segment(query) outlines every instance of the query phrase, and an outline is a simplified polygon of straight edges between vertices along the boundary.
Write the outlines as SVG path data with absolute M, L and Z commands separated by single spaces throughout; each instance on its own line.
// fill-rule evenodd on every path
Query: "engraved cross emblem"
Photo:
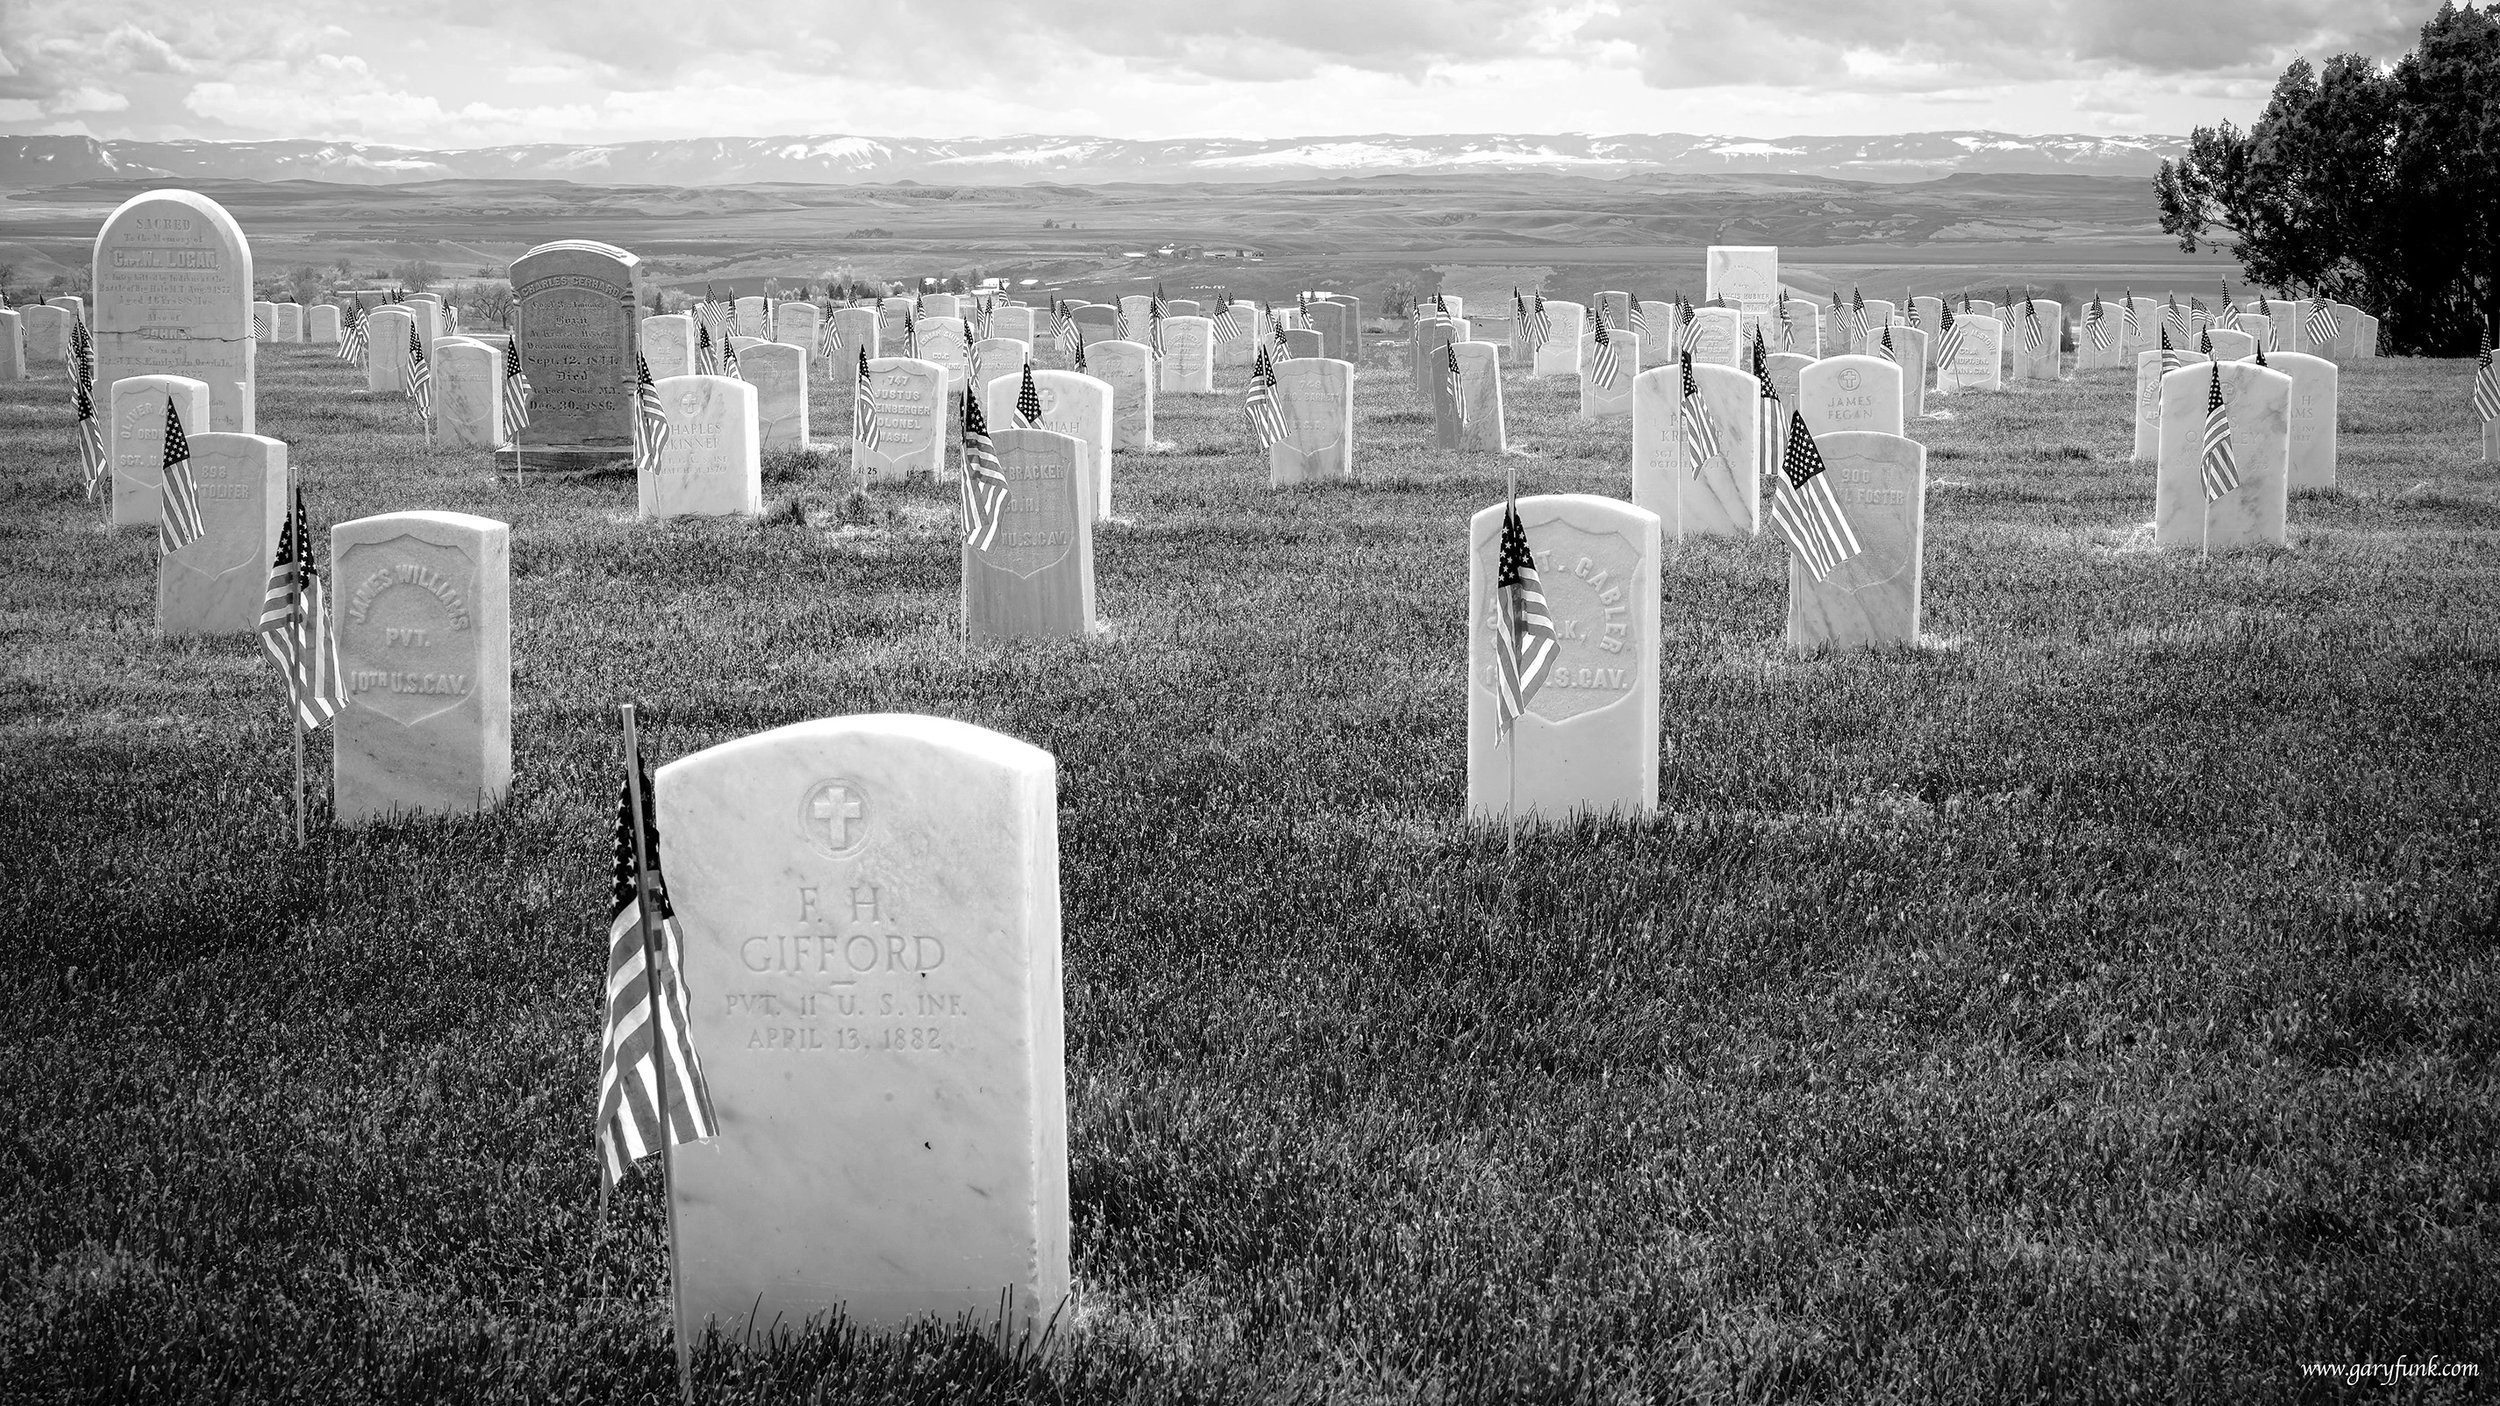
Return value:
M 811 803 L 810 817 L 825 825 L 828 847 L 837 851 L 848 849 L 851 843 L 851 826 L 864 817 L 864 806 L 850 788 L 840 783 L 832 783 L 821 789 Z

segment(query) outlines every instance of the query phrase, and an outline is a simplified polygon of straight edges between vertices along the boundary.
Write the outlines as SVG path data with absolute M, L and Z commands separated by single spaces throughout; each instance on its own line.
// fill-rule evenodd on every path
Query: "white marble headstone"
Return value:
M 1919 633 L 1923 566 L 1924 446 L 1894 433 L 1850 431 L 1815 436 L 1834 494 L 1862 550 L 1817 583 L 1791 551 L 1787 641 L 1797 651 L 1916 645 Z
M 1852 355 L 1824 358 L 1800 373 L 1797 409 L 1817 438 L 1844 431 L 1872 431 L 1896 436 L 1903 433 L 1903 367 L 1878 356 Z
M 359 519 L 332 528 L 334 635 L 346 697 L 334 727 L 334 806 L 339 824 L 355 824 L 400 813 L 463 813 L 499 803 L 511 783 L 509 529 L 504 523 L 453 512 L 400 512 Z
M 647 520 L 692 516 L 756 515 L 762 510 L 757 389 L 743 379 L 694 374 L 655 382 L 655 392 L 668 419 L 668 434 L 656 468 L 642 468 L 637 473 L 637 515 Z
M 288 512 L 287 445 L 264 436 L 212 432 L 186 433 L 203 535 L 171 554 L 160 554 L 157 600 L 159 632 L 167 636 L 255 634 L 280 533 Z
M 155 526 L 160 518 L 167 405 L 173 404 L 189 437 L 193 427 L 213 419 L 213 389 L 194 378 L 162 375 L 129 376 L 112 384 L 98 412 L 110 414 L 107 436 L 112 496 L 111 519 L 114 526 Z

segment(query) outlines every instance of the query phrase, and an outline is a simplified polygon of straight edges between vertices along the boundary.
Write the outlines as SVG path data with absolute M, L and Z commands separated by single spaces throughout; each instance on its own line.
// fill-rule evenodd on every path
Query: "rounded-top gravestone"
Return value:
M 630 454 L 635 413 L 641 301 L 641 260 L 628 251 L 595 241 L 569 240 L 539 245 L 513 262 L 514 324 L 532 394 L 529 423 L 517 435 L 531 467 L 595 467 Z
M 254 431 L 256 346 L 252 300 L 253 266 L 248 244 L 233 217 L 213 200 L 185 189 L 147 191 L 124 202 L 103 222 L 93 246 L 92 281 L 97 386 L 144 374 L 181 376 L 207 384 L 210 394 L 210 431 L 246 433 Z

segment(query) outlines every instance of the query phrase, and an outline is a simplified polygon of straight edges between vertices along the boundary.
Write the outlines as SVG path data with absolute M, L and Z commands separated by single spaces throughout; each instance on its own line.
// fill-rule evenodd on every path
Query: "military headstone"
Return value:
M 2191 363 L 2162 376 L 2155 523 L 2158 545 L 2213 550 L 2287 544 L 2291 376 L 2252 362 Z M 2204 434 L 2212 377 L 2218 369 L 2229 420 L 2238 487 L 2207 503 L 2202 476 Z
M 2157 463 L 2159 452 L 2164 368 L 2161 351 L 2156 347 L 2137 356 L 2133 445 L 2131 463 Z M 2178 359 L 2185 364 L 2201 364 L 2207 359 L 2195 352 L 2182 352 Z
M 1309 316 L 1313 330 L 1319 334 L 1321 341 L 1319 357 L 1350 362 L 1352 357 L 1354 310 L 1348 304 L 1332 301 L 1317 301 L 1310 305 Z
M 48 373 L 63 366 L 65 352 L 70 340 L 71 316 L 64 310 L 44 304 L 25 306 L 19 309 L 27 352 L 34 366 Z
M 493 348 L 469 338 L 446 337 L 436 342 L 431 371 L 434 383 L 433 403 L 435 432 L 443 443 L 456 447 L 496 448 L 506 442 L 501 391 L 504 358 Z
M 1825 358 L 1800 373 L 1797 409 L 1819 441 L 1823 436 L 1844 431 L 1871 431 L 1897 436 L 1903 434 L 1903 368 L 1878 356 L 1853 355 Z
M 0 382 L 11 382 L 28 379 L 23 325 L 19 313 L 13 309 L 0 308 Z
M 1930 363 L 1929 335 L 1925 330 L 1897 324 L 1888 329 L 1892 340 L 1896 359 L 1902 370 L 1902 403 L 1905 426 L 1926 414 L 1925 400 L 1929 379 L 1926 369 Z
M 1786 338 L 1776 333 L 1766 337 L 1766 347 L 1773 352 L 1785 351 L 1814 358 L 1820 356 L 1824 335 L 1822 306 L 1808 299 L 1792 298 L 1787 301 L 1788 321 Z
M 1507 449 L 1499 347 L 1489 342 L 1466 341 L 1453 344 L 1460 372 L 1458 410 L 1463 412 L 1456 432 L 1461 446 L 1501 453 Z
M 2211 340 L 2214 358 L 2220 360 L 2241 360 L 2253 358 L 2258 345 L 2252 334 L 2236 329 L 2212 327 L 2204 335 Z
M 1775 390 L 1783 406 L 1792 410 L 1800 405 L 1800 379 L 1804 370 L 1820 359 L 1812 354 L 1779 352 L 1773 351 L 1766 356 L 1767 368 Z
M 2002 321 L 1990 316 L 1974 314 L 1969 316 L 1957 316 L 1955 327 L 1961 334 L 1959 346 L 1950 365 L 1945 364 L 1939 351 L 1937 389 L 1944 394 L 1978 390 L 1999 391 L 2003 386 Z
M 110 417 L 108 449 L 112 487 L 111 520 L 114 526 L 154 526 L 159 522 L 167 405 L 173 404 L 189 437 L 190 427 L 213 419 L 213 388 L 193 378 L 165 375 L 140 375 L 114 381 L 106 394 Z
M 1214 391 L 1213 323 L 1202 315 L 1167 316 L 1163 323 L 1164 336 L 1160 389 L 1168 393 L 1205 394 Z
M 1758 383 L 1748 371 L 1696 362 L 1693 376 L 1721 451 L 1697 468 L 1690 463 L 1682 427 L 1682 371 L 1680 363 L 1642 373 L 1634 392 L 1631 502 L 1657 515 L 1678 540 L 1695 535 L 1753 536 L 1758 530 L 1760 477 L 1756 467 L 1759 434 Z
M 1325 339 L 1320 332 L 1304 328 L 1289 328 L 1284 332 L 1286 347 L 1285 356 L 1289 359 L 1312 359 L 1325 357 Z
M 904 357 L 877 357 L 870 359 L 870 376 L 880 434 L 879 446 L 871 450 L 852 437 L 854 480 L 861 484 L 900 481 L 919 471 L 935 476 L 943 470 L 948 410 L 946 401 L 948 382 L 945 368 L 931 361 Z M 855 356 L 850 379 L 856 379 Z
M 1787 642 L 1798 651 L 1916 645 L 1919 634 L 1922 578 L 1925 447 L 1900 435 L 1851 430 L 1815 437 L 1835 495 L 1862 550 L 1816 582 L 1791 551 Z
M 1269 451 L 1271 487 L 1352 478 L 1353 463 L 1352 364 L 1331 358 L 1313 357 L 1293 360 L 1275 367 L 1278 380 L 1273 394 L 1287 436 Z
M 815 304 L 801 300 L 787 300 L 776 303 L 773 316 L 774 341 L 799 347 L 805 356 L 812 358 L 819 354 L 822 329 L 822 312 Z
M 283 442 L 256 435 L 204 432 L 187 436 L 203 535 L 159 560 L 158 619 L 160 633 L 169 636 L 255 634 L 280 533 L 287 511 L 287 447 Z
M 668 419 L 668 433 L 657 466 L 637 470 L 637 516 L 648 519 L 695 516 L 756 515 L 762 510 L 757 389 L 744 379 L 694 374 L 655 382 L 655 392 Z
M 1637 818 L 1657 810 L 1659 785 L 1660 519 L 1648 510 L 1605 496 L 1566 494 L 1519 498 L 1517 508 L 1556 631 L 1556 654 L 1543 684 L 1507 730 L 1499 724 L 1498 637 L 1503 627 L 1497 592 L 1505 505 L 1495 504 L 1474 514 L 1470 534 L 1467 716 L 1469 816 L 1492 822 L 1514 813 L 1560 823 L 1576 812 Z
M 1112 508 L 1113 393 L 1109 384 L 1091 375 L 1058 369 L 1037 369 L 1033 374 L 1043 412 L 1041 428 L 1079 440 L 1085 447 L 1088 483 L 1093 498 L 1095 522 L 1109 518 Z M 1014 410 L 1021 386 L 1021 371 L 992 379 L 984 404 L 987 422 L 993 429 L 1022 427 Z
M 91 278 L 97 387 L 108 387 L 125 378 L 156 374 L 186 377 L 209 385 L 209 431 L 251 433 L 255 428 L 254 390 L 257 344 L 251 335 L 252 260 L 249 247 L 233 218 L 217 203 L 189 190 L 149 190 L 120 204 L 104 222 L 94 242 Z M 28 347 L 38 366 L 58 366 L 58 349 L 47 362 L 32 344 Z
M 1680 349 L 1675 304 L 1668 302 L 1643 300 L 1638 305 L 1642 313 L 1644 330 L 1643 342 L 1644 368 L 1677 361 Z
M 1222 313 L 1217 320 L 1226 330 L 1226 335 L 1215 340 L 1216 365 L 1223 368 L 1246 368 L 1254 362 L 1256 347 L 1264 329 L 1263 318 L 1255 307 L 1245 303 L 1237 303 Z
M 266 342 L 273 340 L 275 327 L 276 303 L 264 300 L 255 300 L 252 305 L 254 335 L 256 340 Z
M 949 393 L 960 393 L 968 375 L 970 344 L 966 341 L 964 321 L 954 317 L 929 316 L 918 319 L 917 357 L 945 368 Z
M 1120 310 L 1106 305 L 1090 304 L 1071 309 L 1068 315 L 1077 327 L 1082 341 L 1089 347 L 1098 340 L 1138 340 L 1125 337 Z
M 400 512 L 358 519 L 333 527 L 335 640 L 346 697 L 334 727 L 334 808 L 339 824 L 356 824 L 397 814 L 468 812 L 500 802 L 511 782 L 509 530 L 505 523 L 449 512 Z
M 1035 341 L 1035 310 L 1029 307 L 1015 306 L 1002 306 L 993 310 L 991 330 L 993 336 L 1014 339 L 1030 349 Z
M 760 342 L 740 352 L 739 376 L 754 388 L 760 450 L 808 450 L 811 446 L 809 419 L 808 353 L 804 348 L 785 342 Z
M 1116 451 L 1139 452 L 1151 450 L 1155 442 L 1155 419 L 1157 390 L 1153 355 L 1146 345 L 1122 340 L 1110 340 L 1087 346 L 1088 373 L 1100 379 L 1111 391 L 1113 437 L 1112 446 Z
M 1600 382 L 1593 338 L 1590 346 L 1583 351 L 1578 415 L 1584 419 L 1605 419 L 1628 418 L 1633 414 L 1634 384 L 1640 363 L 1641 337 L 1628 331 L 1609 330 L 1609 344 L 1616 357 L 1611 381 Z
M 640 326 L 640 353 L 655 381 L 695 373 L 695 320 L 689 314 L 662 314 L 642 318 Z
M 1117 305 L 1119 339 L 1144 344 L 1150 343 L 1153 299 L 1148 295 L 1137 294 L 1120 296 Z
M 1749 354 L 1750 345 L 1740 339 L 1740 318 L 1734 309 L 1723 307 L 1700 307 L 1694 311 L 1692 350 L 1695 362 L 1734 367 L 1744 363 L 1740 353 Z
M 1779 253 L 1778 246 L 1708 246 L 1705 253 L 1705 299 L 1718 298 L 1740 309 L 1765 309 L 1780 296 Z
M 660 768 L 655 785 L 661 856 L 683 941 L 692 1026 L 722 1135 L 673 1150 L 672 1180 L 678 1340 L 699 1340 L 710 1327 L 736 1340 L 833 1316 L 871 1331 L 972 1316 L 1020 1339 L 1069 1316 L 1070 1246 L 1055 762 L 1046 752 L 967 723 L 930 717 L 882 715 L 815 720 L 732 741 Z
M 600 465 L 630 453 L 637 399 L 642 262 L 624 249 L 593 241 L 569 240 L 538 245 L 513 262 L 514 320 L 524 371 L 533 389 L 529 420 L 515 438 L 533 467 L 546 466 L 551 453 L 564 467 Z
M 837 373 L 846 368 L 854 371 L 860 351 L 864 349 L 872 359 L 881 356 L 879 314 L 875 309 L 862 307 L 836 309 L 831 316 L 830 335 L 835 339 L 831 352 L 832 359 L 839 363 Z
M 996 429 L 991 436 L 1009 487 L 996 538 L 986 549 L 963 547 L 963 623 L 968 638 L 1085 637 L 1096 626 L 1091 527 L 1094 517 L 1087 445 L 1079 439 L 1043 429 Z
M 2291 378 L 2288 405 L 2288 491 L 2335 489 L 2338 481 L 2338 444 L 2337 423 L 2340 367 L 2327 359 L 2296 353 L 2281 353 L 2270 358 L 2270 368 Z
M 301 344 L 305 339 L 304 317 L 306 309 L 301 305 L 294 303 L 276 304 L 273 313 L 273 331 L 271 340 L 282 343 Z
M 734 299 L 732 306 L 731 332 L 733 336 L 755 337 L 759 341 L 772 339 L 774 335 L 767 300 L 761 296 L 739 296 Z
M 960 295 L 940 292 L 920 295 L 920 311 L 926 316 L 945 318 L 959 318 L 963 315 Z
M 2026 312 L 2020 304 L 2011 310 L 2012 325 L 2005 332 L 2011 340 L 2012 376 L 2018 380 L 2058 380 L 2063 378 L 2063 305 L 2054 299 L 2031 299 Z
M 314 344 L 335 345 L 339 342 L 341 331 L 341 312 L 336 305 L 324 303 L 312 306 L 307 313 L 307 341 Z
M 1531 375 L 1540 377 L 1551 375 L 1577 377 L 1581 369 L 1580 357 L 1587 328 L 1585 308 L 1579 303 L 1560 300 L 1548 300 L 1545 305 L 1549 330 L 1543 342 L 1532 350 Z
M 369 394 L 399 394 L 406 390 L 410 368 L 409 349 L 416 322 L 414 315 L 399 304 L 375 309 L 367 318 L 366 388 Z

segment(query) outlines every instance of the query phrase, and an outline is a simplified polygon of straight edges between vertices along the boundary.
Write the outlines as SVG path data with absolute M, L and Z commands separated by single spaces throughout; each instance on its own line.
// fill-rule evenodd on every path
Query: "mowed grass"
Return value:
M 486 455 L 428 450 L 401 409 L 316 348 L 264 348 L 260 429 L 292 444 L 317 524 L 413 507 L 475 512 L 512 523 L 516 786 L 493 814 L 288 836 L 289 727 L 254 642 L 156 637 L 153 544 L 80 500 L 60 375 L 0 388 L 1 784 L 0 1399 L 54 1401 L 669 1401 L 675 1393 L 655 1178 L 638 1173 L 600 1229 L 592 1125 L 616 701 L 642 700 L 655 761 L 809 717 L 894 709 L 953 716 L 1028 739 L 1059 758 L 1078 1314 L 1046 1354 L 962 1328 L 705 1348 L 695 1374 L 704 1401 L 2012 1401 L 2344 1399 L 2299 1364 L 2466 1358 L 2500 1372 L 2500 898 L 2500 470 L 2476 461 L 2463 362 L 2371 361 L 2344 372 L 2342 488 L 2293 501 L 2293 549 L 2203 560 L 2150 547 L 2152 469 L 2127 463 L 2131 380 L 2113 374 L 1951 402 L 1931 423 L 1924 648 L 1798 659 L 1783 647 L 1784 560 L 1772 540 L 1671 545 L 1664 575 L 1662 814 L 1502 836 L 1463 820 L 1463 525 L 1517 467 L 1522 492 L 1628 492 L 1628 430 L 1576 421 L 1570 385 L 1511 379 L 1512 460 L 1433 452 L 1395 346 L 1376 346 L 1357 385 L 1358 482 L 1271 492 L 1231 395 L 1162 400 L 1163 453 L 1121 456 L 1096 559 L 1107 639 L 967 651 L 958 639 L 952 484 L 850 494 L 839 456 L 770 462 L 760 520 L 636 523 L 628 478 L 498 480 Z M 818 434 L 841 445 L 848 392 L 818 382 Z

